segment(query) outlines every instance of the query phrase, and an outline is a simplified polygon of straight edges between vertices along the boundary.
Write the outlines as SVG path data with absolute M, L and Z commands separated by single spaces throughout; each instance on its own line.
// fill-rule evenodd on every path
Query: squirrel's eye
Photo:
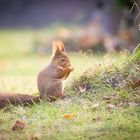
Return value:
M 63 62 L 66 60 L 63 58 L 60 60 Z

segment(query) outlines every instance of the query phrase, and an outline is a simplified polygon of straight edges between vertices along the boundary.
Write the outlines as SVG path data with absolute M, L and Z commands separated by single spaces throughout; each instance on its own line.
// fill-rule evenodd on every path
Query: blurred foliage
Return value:
M 131 0 L 116 0 L 117 5 L 122 8 L 127 7 L 131 8 L 133 4 L 133 1 Z

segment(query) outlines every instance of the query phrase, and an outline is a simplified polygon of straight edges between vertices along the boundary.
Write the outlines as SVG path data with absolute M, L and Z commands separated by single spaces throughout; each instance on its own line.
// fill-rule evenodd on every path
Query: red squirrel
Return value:
M 63 88 L 63 83 L 62 85 L 63 80 L 65 80 L 74 69 L 73 68 L 71 65 L 70 61 L 66 52 L 64 45 L 61 41 L 53 41 L 52 47 L 53 51 L 52 57 L 50 62 L 44 69 L 39 72 L 37 79 L 37 84 L 39 92 L 39 96 L 35 96 L 26 94 L 5 93 L 0 93 L 0 108 L 10 104 L 30 104 L 34 102 L 38 102 L 41 100 L 39 99 L 47 100 L 45 99 L 56 100 L 57 98 L 61 98 L 64 97 Z

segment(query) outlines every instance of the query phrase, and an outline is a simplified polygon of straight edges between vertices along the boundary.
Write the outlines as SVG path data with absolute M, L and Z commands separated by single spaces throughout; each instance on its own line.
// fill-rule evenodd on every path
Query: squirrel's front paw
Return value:
M 74 69 L 71 65 L 68 69 L 70 70 L 70 72 L 74 71 Z
M 71 71 L 74 71 L 74 69 L 75 68 L 71 67 Z

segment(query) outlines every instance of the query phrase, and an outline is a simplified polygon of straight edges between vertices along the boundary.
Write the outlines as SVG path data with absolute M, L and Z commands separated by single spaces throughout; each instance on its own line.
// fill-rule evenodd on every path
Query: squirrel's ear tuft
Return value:
M 65 48 L 63 42 L 61 41 L 57 41 L 57 42 L 59 49 L 61 52 L 65 52 Z
M 53 41 L 52 44 L 53 54 L 57 54 L 61 53 L 60 49 L 59 48 L 58 42 L 57 41 Z
M 53 41 L 52 46 L 53 50 L 53 54 L 60 54 L 61 52 L 65 52 L 65 48 L 63 43 L 61 42 L 63 41 Z

